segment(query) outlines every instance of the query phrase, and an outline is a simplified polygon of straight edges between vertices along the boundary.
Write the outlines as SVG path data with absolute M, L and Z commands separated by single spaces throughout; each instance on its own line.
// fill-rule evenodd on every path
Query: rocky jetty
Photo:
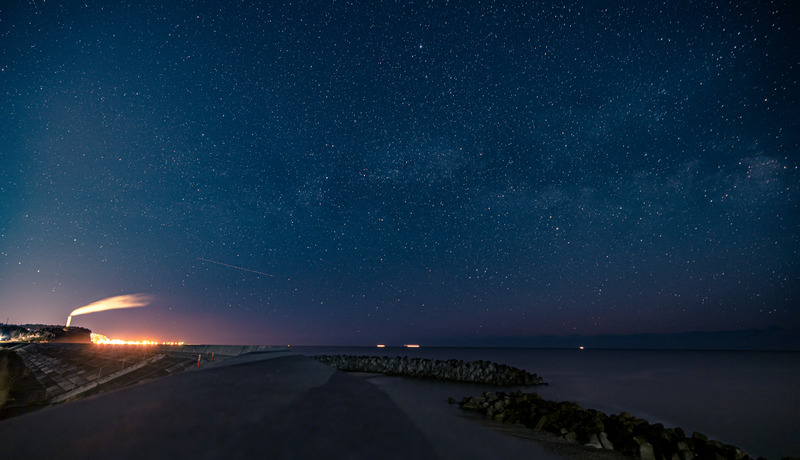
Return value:
M 616 415 L 608 415 L 597 410 L 585 409 L 575 403 L 543 400 L 537 393 L 523 393 L 485 392 L 478 396 L 464 397 L 459 404 L 462 409 L 483 413 L 486 418 L 507 423 L 520 423 L 535 430 L 542 430 L 562 437 L 566 440 L 597 449 L 614 450 L 645 460 L 670 460 L 715 459 L 746 460 L 752 459 L 745 452 L 733 446 L 709 439 L 705 435 L 696 432 L 688 437 L 681 428 L 667 428 L 660 424 L 652 424 L 624 412 Z
M 337 355 L 317 355 L 314 359 L 343 371 L 379 373 L 388 375 L 432 379 L 448 381 L 488 384 L 500 386 L 540 385 L 544 383 L 541 377 L 523 370 L 506 365 L 485 361 L 477 361 L 467 362 L 460 360 L 437 360 L 420 358 L 365 356 Z

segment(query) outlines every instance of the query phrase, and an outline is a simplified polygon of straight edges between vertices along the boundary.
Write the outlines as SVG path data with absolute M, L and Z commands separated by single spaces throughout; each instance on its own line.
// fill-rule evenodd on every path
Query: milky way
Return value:
M 151 308 L 80 317 L 79 324 L 109 335 L 153 331 L 164 339 L 225 343 L 371 344 L 376 343 L 465 343 L 478 339 L 554 334 L 626 334 L 779 327 L 800 329 L 800 232 L 798 155 L 800 151 L 798 10 L 792 2 L 647 2 L 589 2 L 399 2 L 246 3 L 221 9 L 213 2 L 148 2 L 135 8 L 122 2 L 42 2 L 6 7 L 2 10 L 0 224 L 0 311 L 14 323 L 61 323 L 73 306 L 128 292 L 149 292 L 155 297 Z

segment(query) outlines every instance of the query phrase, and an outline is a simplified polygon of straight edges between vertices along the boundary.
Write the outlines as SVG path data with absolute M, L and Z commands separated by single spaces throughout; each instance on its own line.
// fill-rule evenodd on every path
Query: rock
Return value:
M 339 355 L 319 355 L 312 358 L 341 370 L 353 372 L 371 372 L 422 378 L 430 378 L 442 380 L 481 383 L 501 386 L 520 385 L 539 385 L 545 383 L 538 375 L 506 365 L 482 361 L 466 362 L 452 359 L 445 361 L 429 359 L 401 357 L 378 357 Z
M 589 440 L 589 442 L 585 444 L 585 446 L 598 449 L 602 449 L 604 448 L 597 434 L 591 434 Z
M 462 409 L 473 410 L 481 410 L 483 407 L 484 399 L 480 396 L 470 398 L 466 398 L 462 401 L 460 405 Z
M 593 433 L 598 433 L 605 432 L 605 425 L 601 418 L 597 415 L 593 415 L 592 419 L 585 424 L 586 431 Z
M 656 460 L 655 453 L 653 446 L 648 442 L 642 438 L 637 437 L 633 439 L 636 441 L 639 446 L 638 457 L 639 455 L 640 460 Z
M 614 450 L 614 448 L 613 443 L 609 440 L 607 435 L 604 431 L 599 434 L 599 441 L 601 445 L 602 448 L 608 450 Z
M 686 440 L 681 440 L 676 443 L 675 446 L 678 452 L 676 454 L 679 460 L 692 460 L 694 457 L 694 453 L 689 446 Z
M 484 392 L 479 396 L 463 398 L 460 404 L 462 408 L 483 413 L 487 418 L 506 423 L 519 423 L 531 428 L 552 433 L 568 441 L 583 444 L 589 447 L 618 452 L 645 460 L 752 460 L 738 448 L 708 438 L 700 433 L 693 433 L 689 439 L 680 428 L 666 428 L 661 423 L 651 424 L 645 420 L 623 413 L 610 416 L 595 410 L 585 409 L 575 403 L 543 400 L 537 393 L 523 393 L 518 391 L 512 394 L 501 392 Z
M 536 424 L 534 428 L 536 430 L 542 430 L 547 422 L 547 416 L 542 415 Z

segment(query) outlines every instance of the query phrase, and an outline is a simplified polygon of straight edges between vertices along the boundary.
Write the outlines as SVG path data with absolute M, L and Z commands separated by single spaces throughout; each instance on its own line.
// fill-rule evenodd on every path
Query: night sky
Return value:
M 493 337 L 651 333 L 779 327 L 800 330 L 800 13 L 796 1 L 660 1 L 462 2 L 428 1 L 218 2 L 146 1 L 144 6 L 118 2 L 32 0 L 4 5 L 0 16 L 0 322 L 63 324 L 71 310 L 109 296 L 146 293 L 155 300 L 147 307 L 76 316 L 71 324 L 120 338 L 180 339 L 195 343 L 322 344 L 456 344 Z

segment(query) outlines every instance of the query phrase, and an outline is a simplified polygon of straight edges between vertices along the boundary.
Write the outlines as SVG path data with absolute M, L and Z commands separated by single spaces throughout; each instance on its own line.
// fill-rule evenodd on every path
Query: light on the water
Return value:
M 420 345 L 416 344 L 405 344 L 404 347 L 409 348 L 420 348 Z

